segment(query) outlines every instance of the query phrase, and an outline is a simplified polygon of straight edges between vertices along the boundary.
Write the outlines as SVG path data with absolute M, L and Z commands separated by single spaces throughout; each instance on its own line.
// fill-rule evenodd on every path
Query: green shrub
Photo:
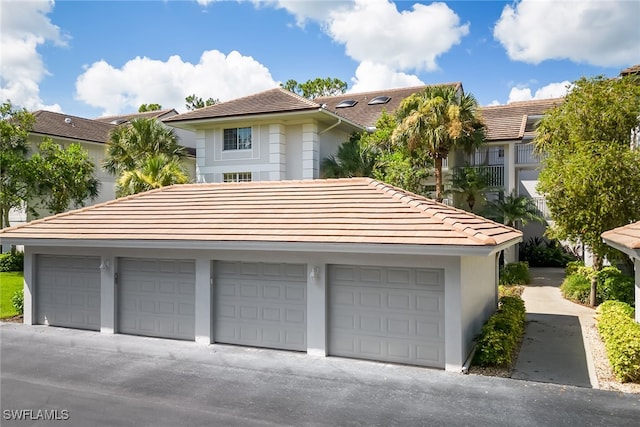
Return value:
M 499 288 L 498 293 L 499 297 L 506 296 L 514 296 L 521 297 L 522 294 L 524 290 L 524 287 L 519 285 L 511 285 L 507 286 L 503 285 L 499 285 Z
M 600 301 L 606 301 L 613 300 L 623 302 L 633 306 L 635 305 L 634 280 L 632 277 L 626 276 L 616 267 L 605 267 L 597 274 L 598 280 L 598 286 L 597 293 Z
M 633 306 L 635 304 L 634 285 L 634 278 L 624 275 L 618 268 L 610 266 L 604 268 L 597 273 L 590 267 L 580 266 L 578 265 L 572 268 L 573 273 L 565 278 L 560 288 L 562 293 L 565 298 L 583 304 L 590 304 L 591 277 L 596 273 L 597 281 L 596 304 L 599 304 L 605 301 L 614 300 L 624 302 Z
M 16 252 L 14 253 L 10 252 L 0 254 L 0 272 L 23 271 L 24 260 L 24 256 L 23 252 Z
M 565 249 L 557 240 L 552 240 L 548 241 L 538 237 L 533 237 L 526 242 L 520 245 L 519 255 L 520 260 L 528 262 L 529 266 L 534 267 L 565 267 L 567 263 L 576 259 L 576 257 Z
M 581 260 L 577 260 L 575 261 L 571 261 L 567 263 L 565 270 L 565 275 L 568 276 L 578 272 L 579 268 L 584 267 L 585 267 L 584 262 Z
M 20 314 L 23 314 L 24 304 L 24 292 L 21 288 L 20 290 L 16 291 L 12 297 L 11 299 L 12 305 L 16 311 Z
M 504 285 L 525 285 L 530 283 L 531 279 L 528 263 L 524 262 L 516 262 L 514 263 L 509 263 L 504 265 L 500 271 L 499 278 L 499 284 Z
M 640 382 L 640 324 L 634 321 L 634 309 L 627 304 L 617 301 L 606 301 L 599 308 L 600 315 L 598 319 L 597 327 L 605 345 L 610 362 L 617 379 L 622 382 Z
M 496 313 L 485 323 L 477 340 L 477 345 L 476 352 L 473 359 L 474 363 L 483 366 L 501 366 L 506 367 L 511 365 L 514 353 L 524 334 L 525 320 L 525 308 L 523 300 L 519 297 L 515 296 L 502 296 L 499 301 L 499 307 Z
M 579 273 L 575 273 L 565 277 L 560 287 L 561 292 L 564 298 L 576 302 L 588 305 L 591 291 L 591 283 L 589 278 Z

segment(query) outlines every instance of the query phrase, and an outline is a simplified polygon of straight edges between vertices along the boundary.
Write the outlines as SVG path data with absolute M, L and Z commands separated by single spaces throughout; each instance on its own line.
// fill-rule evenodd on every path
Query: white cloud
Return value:
M 510 90 L 508 102 L 524 101 L 531 100 L 555 98 L 562 97 L 566 95 L 571 85 L 570 81 L 565 81 L 557 83 L 551 83 L 536 90 L 534 95 L 529 87 L 514 87 Z M 493 102 L 492 105 L 496 105 Z
M 285 9 L 295 17 L 297 25 L 302 27 L 307 21 L 312 20 L 321 23 L 326 22 L 334 12 L 350 8 L 355 0 L 333 0 L 329 1 L 313 0 L 251 0 L 257 7 L 266 6 L 271 6 L 280 9 Z M 200 2 L 209 2 L 212 0 L 197 0 Z
M 433 3 L 429 5 L 414 4 L 412 9 L 400 12 L 394 3 L 387 0 L 356 0 L 353 7 L 348 10 L 341 9 L 332 11 L 326 25 L 326 31 L 336 41 L 345 45 L 347 55 L 360 62 L 368 61 L 401 70 L 437 70 L 437 57 L 446 52 L 459 42 L 469 31 L 469 24 L 461 24 L 458 16 L 445 3 Z
M 0 20 L 0 50 L 2 57 L 0 64 L 0 97 L 3 102 L 8 99 L 15 105 L 31 110 L 44 109 L 55 111 L 61 111 L 59 104 L 45 105 L 40 97 L 39 84 L 48 73 L 40 55 L 37 50 L 38 46 L 51 42 L 60 46 L 65 46 L 65 40 L 57 26 L 53 25 L 46 15 L 52 11 L 53 1 L 37 0 L 23 2 L 3 0 L 1 5 Z
M 120 68 L 116 68 L 104 61 L 99 61 L 89 66 L 84 73 L 79 76 L 76 82 L 77 98 L 89 105 L 103 109 L 104 115 L 110 115 L 137 109 L 142 103 L 158 103 L 167 108 L 175 108 L 180 111 L 185 111 L 184 98 L 192 93 L 205 99 L 210 97 L 224 101 L 278 86 L 268 69 L 252 58 L 233 51 L 227 55 L 216 50 L 204 51 L 197 65 L 185 62 L 178 56 L 171 56 L 166 62 L 141 56 L 130 60 Z
M 362 92 L 392 88 L 415 86 L 423 85 L 424 84 L 417 76 L 395 71 L 387 66 L 382 64 L 375 64 L 368 61 L 364 61 L 357 67 L 354 78 L 352 78 L 352 86 L 349 92 Z
M 567 59 L 579 63 L 587 63 L 592 65 L 615 67 L 640 62 L 640 50 L 637 43 L 640 39 L 639 10 L 637 1 L 619 0 L 566 0 L 562 1 L 548 0 L 522 0 L 512 5 L 505 6 L 501 16 L 494 28 L 494 37 L 505 47 L 510 59 L 536 64 L 549 59 Z

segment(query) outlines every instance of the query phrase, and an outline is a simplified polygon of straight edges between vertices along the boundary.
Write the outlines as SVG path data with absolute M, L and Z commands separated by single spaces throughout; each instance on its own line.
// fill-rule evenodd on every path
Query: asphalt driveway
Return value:
M 103 335 L 93 332 L 0 322 L 0 402 L 3 427 L 12 425 L 117 426 L 208 426 L 283 425 L 410 426 L 414 425 L 533 426 L 561 425 L 590 426 L 634 426 L 640 413 L 640 396 L 577 387 L 449 373 L 437 370 L 337 358 L 314 358 L 305 354 L 219 345 L 203 346 L 195 343 L 119 335 Z M 32 420 L 47 414 L 69 419 L 47 422 Z M 27 421 L 12 421 L 18 414 L 27 417 Z

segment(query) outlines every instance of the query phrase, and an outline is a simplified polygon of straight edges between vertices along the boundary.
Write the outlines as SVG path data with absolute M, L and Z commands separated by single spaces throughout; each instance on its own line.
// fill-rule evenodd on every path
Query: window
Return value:
M 498 150 L 498 157 L 500 158 L 504 158 L 504 147 L 500 147 Z
M 250 172 L 234 172 L 232 173 L 224 173 L 223 176 L 223 181 L 226 182 L 251 182 L 252 180 L 252 173 Z
M 223 151 L 236 150 L 247 150 L 252 148 L 252 131 L 251 127 L 245 127 L 243 128 L 238 128 L 224 129 L 223 142 Z
M 385 104 L 389 102 L 391 98 L 388 96 L 377 96 L 373 98 L 368 102 L 368 105 L 374 105 Z
M 335 108 L 345 108 L 352 107 L 356 105 L 358 101 L 354 100 L 344 100 L 337 104 Z

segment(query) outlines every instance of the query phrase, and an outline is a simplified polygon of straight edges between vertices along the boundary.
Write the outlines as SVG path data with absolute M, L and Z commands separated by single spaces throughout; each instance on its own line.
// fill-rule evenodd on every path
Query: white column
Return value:
M 195 285 L 195 342 L 202 344 L 209 344 L 213 342 L 214 338 L 212 332 L 212 293 L 211 295 L 212 283 L 211 260 L 205 256 L 196 258 Z
M 206 132 L 203 130 L 197 130 L 196 133 L 195 143 L 196 153 L 196 182 L 201 183 L 206 182 L 205 176 L 201 171 L 206 166 Z M 212 143 L 213 146 L 213 140 Z
M 636 306 L 635 314 L 635 318 L 636 322 L 640 323 L 640 308 L 639 310 L 640 304 L 640 259 L 636 258 L 634 261 L 635 271 L 635 308 Z
M 35 310 L 35 303 L 34 305 L 36 295 L 34 294 L 35 288 L 35 279 L 36 255 L 32 253 L 29 247 L 24 247 L 24 264 L 23 287 L 23 324 L 33 325 L 34 321 L 37 317 Z
M 307 269 L 307 353 L 310 355 L 323 357 L 327 355 L 327 320 L 326 316 L 327 296 L 326 264 L 320 263 L 309 263 Z
M 505 181 L 504 185 L 505 193 L 509 194 L 517 188 L 516 175 L 515 165 L 516 159 L 516 148 L 514 144 L 504 144 L 505 168 Z
M 269 163 L 274 166 L 276 169 L 269 172 L 269 179 L 272 181 L 284 180 L 286 177 L 286 129 L 284 125 L 278 124 L 271 124 L 269 127 Z
M 445 371 L 460 372 L 464 363 L 462 347 L 462 294 L 461 290 L 462 270 L 463 266 L 459 259 L 457 262 L 457 268 L 449 267 L 445 270 Z
M 318 127 L 316 122 L 311 123 L 307 123 L 303 125 L 302 145 L 303 149 L 302 158 L 302 171 L 303 179 L 315 179 L 319 178 L 319 148 Z

